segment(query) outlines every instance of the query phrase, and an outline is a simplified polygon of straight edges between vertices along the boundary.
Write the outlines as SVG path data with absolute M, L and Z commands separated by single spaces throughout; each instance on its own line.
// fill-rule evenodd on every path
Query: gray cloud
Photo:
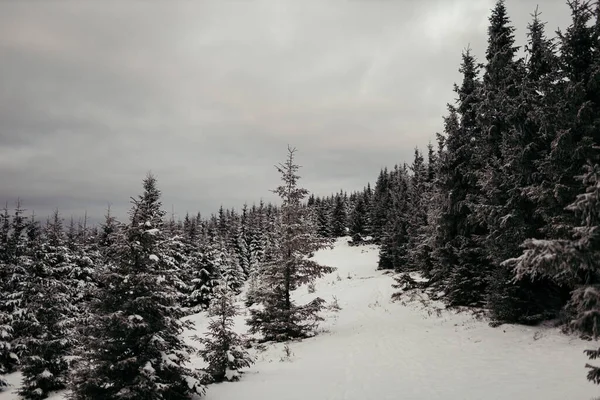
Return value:
M 215 211 L 221 203 L 228 207 L 274 197 L 268 192 L 279 180 L 273 165 L 285 157 L 286 144 L 296 145 L 305 187 L 321 195 L 342 189 L 354 190 L 373 180 L 381 167 L 410 161 L 415 145 L 423 149 L 441 127 L 446 103 L 453 100 L 452 84 L 460 78 L 457 70 L 461 52 L 469 43 L 481 60 L 485 53 L 487 20 L 493 0 L 370 1 L 120 2 L 0 2 L 0 201 L 14 201 L 18 195 L 27 207 L 42 215 L 57 207 L 67 216 L 85 212 L 99 219 L 109 201 L 120 216 L 126 215 L 128 197 L 138 194 L 141 180 L 148 169 L 157 174 L 167 210 L 174 206 L 177 213 Z M 524 43 L 525 27 L 536 2 L 511 0 L 507 2 L 520 44 Z M 550 31 L 568 24 L 568 12 L 562 0 L 548 0 L 541 7 Z

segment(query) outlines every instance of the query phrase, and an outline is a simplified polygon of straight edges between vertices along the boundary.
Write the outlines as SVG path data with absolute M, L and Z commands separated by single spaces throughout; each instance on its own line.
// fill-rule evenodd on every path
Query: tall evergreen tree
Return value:
M 333 209 L 331 215 L 331 232 L 332 236 L 336 238 L 341 237 L 346 235 L 346 221 L 347 217 L 346 212 L 346 207 L 344 199 L 341 195 L 336 195 L 335 197 Z
M 183 341 L 180 336 L 184 328 L 191 327 L 191 322 L 179 320 L 185 313 L 176 303 L 178 292 L 174 287 L 171 266 L 165 260 L 166 239 L 163 230 L 163 218 L 165 213 L 161 208 L 160 195 L 155 178 L 149 174 L 143 181 L 144 193 L 136 199 L 132 199 L 129 223 L 114 241 L 115 260 L 105 267 L 98 278 L 102 288 L 91 306 L 94 313 L 87 328 L 89 333 L 71 384 L 73 399 L 101 398 L 106 399 L 190 399 L 194 393 L 201 394 L 205 389 L 200 385 L 198 374 L 184 366 L 191 350 Z
M 213 290 L 218 277 L 218 273 L 214 251 L 209 242 L 201 243 L 198 222 L 198 219 L 185 218 L 184 223 L 184 242 L 186 245 L 187 253 L 185 269 L 188 271 L 189 279 L 190 292 L 185 304 L 194 311 L 199 311 L 208 307 L 212 298 Z
M 22 340 L 26 348 L 25 356 L 22 360 L 23 383 L 18 393 L 26 399 L 42 399 L 47 397 L 49 392 L 66 388 L 69 364 L 67 358 L 74 344 L 71 326 L 77 311 L 72 300 L 72 287 L 69 283 L 69 277 L 73 267 L 63 230 L 62 220 L 56 210 L 52 217 L 48 221 L 44 230 L 44 240 L 32 245 L 36 246 L 29 280 L 25 289 L 23 299 L 25 307 L 24 336 Z
M 359 244 L 363 242 L 363 240 L 367 233 L 367 210 L 364 199 L 361 195 L 357 200 L 351 215 L 350 220 L 350 234 L 352 238 L 352 242 L 355 244 Z
M 394 171 L 389 175 L 389 191 L 390 203 L 387 209 L 386 223 L 381 240 L 381 244 L 378 265 L 378 269 L 391 269 L 400 270 L 406 267 L 408 259 L 408 222 L 409 217 L 408 200 L 408 187 L 409 187 L 407 171 L 396 166 Z
M 562 303 L 559 288 L 547 281 L 541 280 L 534 282 L 524 279 L 514 283 L 512 271 L 501 264 L 505 259 L 515 257 L 521 253 L 520 245 L 527 238 L 539 238 L 544 225 L 544 219 L 537 209 L 541 206 L 532 194 L 533 189 L 543 182 L 540 178 L 539 164 L 549 145 L 548 136 L 542 129 L 543 119 L 553 118 L 546 115 L 548 108 L 545 103 L 552 100 L 552 94 L 548 89 L 547 79 L 555 79 L 556 58 L 553 53 L 553 44 L 545 37 L 543 25 L 536 10 L 528 32 L 529 42 L 525 49 L 529 60 L 514 80 L 517 87 L 512 103 L 504 100 L 505 107 L 509 107 L 507 119 L 509 127 L 502 139 L 501 157 L 502 161 L 497 180 L 499 190 L 503 193 L 502 202 L 495 206 L 488 221 L 490 228 L 486 246 L 494 266 L 494 272 L 488 290 L 488 305 L 493 319 L 503 322 L 535 323 L 553 316 L 560 308 Z M 521 68 L 520 63 L 514 68 Z
M 463 80 L 460 86 L 455 86 L 455 90 L 458 95 L 457 106 L 449 106 L 449 114 L 445 119 L 445 150 L 440 161 L 437 188 L 444 196 L 439 212 L 438 228 L 436 233 L 435 260 L 436 265 L 432 272 L 432 282 L 445 290 L 447 304 L 458 306 L 467 305 L 483 305 L 487 280 L 488 262 L 478 238 L 485 234 L 485 227 L 473 218 L 476 200 L 480 194 L 478 184 L 477 171 L 480 161 L 476 155 L 482 150 L 482 135 L 477 122 L 477 109 L 480 103 L 479 97 L 481 84 L 478 78 L 479 66 L 468 48 L 463 54 L 461 66 L 459 70 L 463 75 Z
M 317 322 L 322 319 L 317 313 L 323 308 L 324 299 L 317 298 L 307 304 L 299 306 L 292 300 L 291 292 L 300 286 L 311 282 L 327 273 L 333 272 L 333 268 L 320 265 L 308 257 L 324 246 L 318 235 L 306 208 L 302 206 L 302 201 L 309 192 L 305 189 L 297 187 L 299 165 L 294 163 L 295 149 L 290 148 L 287 161 L 276 168 L 282 174 L 282 184 L 274 191 L 282 199 L 281 214 L 277 228 L 278 240 L 272 254 L 273 258 L 265 263 L 261 275 L 261 290 L 256 299 L 263 305 L 263 309 L 250 309 L 251 316 L 248 322 L 252 333 L 261 332 L 266 340 L 284 341 L 293 338 L 304 337 L 311 334 Z
M 412 172 L 408 194 L 408 225 L 407 232 L 408 236 L 407 251 L 407 268 L 421 270 L 428 268 L 420 263 L 428 255 L 424 253 L 425 249 L 423 247 L 424 239 L 423 235 L 428 223 L 427 218 L 428 214 L 430 185 L 428 183 L 428 169 L 423 156 L 419 150 L 415 149 L 414 159 L 410 168 Z
M 383 236 L 386 224 L 387 212 L 391 201 L 390 192 L 390 175 L 386 167 L 380 171 L 372 197 L 370 212 L 370 220 L 373 239 L 375 243 L 380 243 L 381 239 Z
M 582 180 L 587 188 L 585 192 L 577 196 L 576 201 L 567 208 L 580 217 L 581 225 L 572 229 L 571 239 L 543 240 L 530 239 L 525 242 L 526 250 L 520 257 L 506 261 L 515 265 L 518 277 L 549 277 L 570 287 L 574 287 L 569 305 L 574 317 L 571 323 L 573 328 L 597 340 L 600 332 L 600 267 L 600 166 L 597 155 L 587 167 Z M 588 379 L 600 385 L 600 368 L 589 365 Z M 596 359 L 600 354 L 600 349 L 586 352 L 591 359 Z

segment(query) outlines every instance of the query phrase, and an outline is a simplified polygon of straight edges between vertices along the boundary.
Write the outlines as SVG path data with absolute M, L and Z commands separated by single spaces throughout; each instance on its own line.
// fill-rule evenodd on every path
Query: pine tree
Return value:
M 560 90 L 557 104 L 555 108 L 556 124 L 549 153 L 544 167 L 547 172 L 549 184 L 544 188 L 548 222 L 545 228 L 545 237 L 551 239 L 562 239 L 568 237 L 570 229 L 577 223 L 572 213 L 566 212 L 566 207 L 574 201 L 576 195 L 584 190 L 581 183 L 577 178 L 592 152 L 594 120 L 598 114 L 598 102 L 595 102 L 599 88 L 593 77 L 594 65 L 594 50 L 598 45 L 594 37 L 594 27 L 589 25 L 593 15 L 588 1 L 573 0 L 568 2 L 572 18 L 571 24 L 563 33 L 559 31 L 560 64 L 561 78 L 558 84 Z
M 13 269 L 10 245 L 10 218 L 7 206 L 0 215 L 0 390 L 9 385 L 2 376 L 13 371 L 19 360 L 12 347 L 12 341 L 14 340 L 13 319 L 13 308 L 11 303 L 14 290 L 12 283 Z
M 4 388 L 9 386 L 7 381 L 2 377 L 11 371 L 12 367 L 18 359 L 12 350 L 11 342 L 13 338 L 12 317 L 7 311 L 0 310 L 0 391 Z
M 12 347 L 12 341 L 14 340 L 13 321 L 13 309 L 11 306 L 11 297 L 13 290 L 11 283 L 13 271 L 11 263 L 10 236 L 10 219 L 7 206 L 0 215 L 0 391 L 10 385 L 2 376 L 9 373 L 14 370 L 19 360 Z
M 160 194 L 153 175 L 148 175 L 143 181 L 144 193 L 136 199 L 132 199 L 129 224 L 114 238 L 111 250 L 115 253 L 114 260 L 101 270 L 98 277 L 101 289 L 91 307 L 94 314 L 86 328 L 88 333 L 71 385 L 73 399 L 101 398 L 106 399 L 190 399 L 194 393 L 202 394 L 204 389 L 199 382 L 199 375 L 185 367 L 191 348 L 184 343 L 180 336 L 184 328 L 191 328 L 191 322 L 179 320 L 186 314 L 176 303 L 178 292 L 173 286 L 173 272 L 170 265 L 165 260 L 166 237 L 163 231 L 163 219 L 165 212 L 161 209 Z
M 264 206 L 261 200 L 259 209 L 253 206 L 250 214 L 251 216 L 249 224 L 249 234 L 250 240 L 248 244 L 249 251 L 251 255 L 251 261 L 248 267 L 248 274 L 245 304 L 249 307 L 254 304 L 255 299 L 255 295 L 258 291 L 259 285 L 260 268 L 265 258 L 265 254 L 266 236 L 264 218 Z
M 381 244 L 379 256 L 378 269 L 392 269 L 401 270 L 407 265 L 408 249 L 408 178 L 406 169 L 401 169 L 396 166 L 395 170 L 390 175 L 390 182 L 389 186 L 390 196 L 390 205 L 387 211 L 386 223 L 381 240 Z
M 210 245 L 211 241 L 201 241 L 200 234 L 199 219 L 193 219 L 188 216 L 184 219 L 184 241 L 186 248 L 186 257 L 184 269 L 186 270 L 189 278 L 189 287 L 190 292 L 184 304 L 195 312 L 208 308 L 212 297 L 213 291 L 218 275 L 214 250 Z
M 562 302 L 559 288 L 544 280 L 531 281 L 526 278 L 514 283 L 512 271 L 501 264 L 504 260 L 518 256 L 522 252 L 520 245 L 527 238 L 539 238 L 545 224 L 543 216 L 539 211 L 541 205 L 533 192 L 544 182 L 541 178 L 543 172 L 538 167 L 551 143 L 542 128 L 552 116 L 547 115 L 547 102 L 552 100 L 547 80 L 556 78 L 555 68 L 557 61 L 553 51 L 553 44 L 544 36 L 544 26 L 536 9 L 529 27 L 529 43 L 526 49 L 528 60 L 525 70 L 519 72 L 516 81 L 518 86 L 512 104 L 506 101 L 510 108 L 507 119 L 510 125 L 502 140 L 501 156 L 503 161 L 497 181 L 499 189 L 503 194 L 503 201 L 495 207 L 489 222 L 490 230 L 486 246 L 494 264 L 494 271 L 488 290 L 487 302 L 493 319 L 499 322 L 535 323 L 554 316 L 561 307 Z
M 413 236 L 409 237 L 409 249 L 408 256 L 411 266 L 422 273 L 425 277 L 430 278 L 434 265 L 434 254 L 436 234 L 436 230 L 441 202 L 441 194 L 437 184 L 437 180 L 439 173 L 439 159 L 443 151 L 443 141 L 438 137 L 440 141 L 437 155 L 431 143 L 428 146 L 428 158 L 425 179 L 422 185 L 423 194 L 420 203 L 418 200 L 420 190 L 412 189 L 412 207 L 424 208 L 421 212 L 425 214 L 412 221 L 421 221 L 422 225 L 414 230 Z M 413 170 L 420 170 L 419 166 L 413 166 Z M 419 188 L 420 184 L 414 187 Z
M 308 257 L 323 246 L 322 241 L 316 234 L 316 230 L 306 208 L 302 206 L 302 201 L 309 192 L 297 186 L 299 166 L 294 163 L 295 149 L 289 148 L 289 155 L 285 164 L 281 164 L 276 168 L 282 175 L 282 184 L 274 191 L 282 199 L 281 214 L 276 232 L 279 236 L 272 253 L 272 259 L 265 261 L 261 275 L 261 287 L 256 300 L 263 305 L 263 309 L 250 309 L 251 316 L 248 322 L 251 333 L 261 332 L 266 340 L 284 341 L 293 338 L 305 337 L 311 334 L 313 329 L 321 318 L 317 315 L 323 306 L 324 300 L 318 297 L 306 305 L 297 306 L 291 297 L 292 292 L 301 285 L 307 284 L 324 275 L 333 271 L 333 268 L 320 265 Z
M 483 305 L 489 268 L 489 264 L 482 246 L 477 239 L 486 233 L 485 226 L 472 218 L 476 209 L 476 200 L 480 195 L 477 176 L 478 161 L 476 155 L 481 151 L 482 137 L 477 121 L 477 109 L 480 100 L 478 96 L 481 83 L 478 78 L 479 66 L 468 48 L 463 54 L 461 66 L 459 70 L 463 75 L 463 80 L 460 86 L 455 87 L 458 97 L 457 107 L 449 106 L 449 114 L 445 120 L 445 151 L 440 163 L 438 187 L 444 198 L 439 211 L 438 229 L 436 233 L 435 259 L 436 264 L 432 276 L 433 283 L 440 286 L 446 294 L 446 302 L 451 306 L 476 305 Z
M 343 197 L 340 195 L 336 195 L 333 209 L 331 215 L 331 233 L 334 238 L 342 237 L 346 235 L 346 208 Z
M 408 192 L 408 223 L 407 232 L 408 236 L 407 251 L 407 269 L 422 270 L 427 268 L 421 264 L 421 260 L 427 256 L 423 251 L 423 233 L 426 228 L 427 223 L 429 192 L 430 188 L 427 182 L 428 176 L 428 171 L 423 156 L 419 150 L 415 148 L 415 153 L 413 162 L 410 168 L 412 172 L 410 179 L 410 186 Z
M 367 211 L 363 197 L 362 196 L 357 199 L 351 215 L 350 222 L 350 234 L 352 238 L 352 244 L 359 244 L 363 242 L 363 238 L 366 236 L 367 230 L 367 222 L 366 218 L 367 214 Z
M 333 236 L 332 234 L 330 222 L 331 219 L 330 214 L 330 210 L 328 205 L 325 201 L 321 201 L 316 207 L 317 207 L 316 211 L 317 215 L 316 217 L 317 221 L 317 231 L 319 235 L 323 238 L 329 238 Z
M 574 288 L 569 305 L 574 317 L 571 323 L 572 328 L 593 337 L 597 341 L 600 331 L 600 179 L 600 166 L 597 155 L 595 161 L 588 165 L 582 180 L 587 188 L 585 192 L 577 196 L 576 201 L 568 207 L 570 211 L 580 216 L 582 224 L 572 230 L 572 235 L 570 239 L 549 240 L 540 240 L 530 239 L 525 242 L 526 250 L 520 257 L 506 261 L 510 264 L 514 264 L 519 278 L 526 276 L 534 278 L 541 277 L 549 277 L 558 282 Z M 600 368 L 588 365 L 589 370 L 588 379 L 600 385 Z M 592 359 L 596 359 L 600 354 L 600 350 L 587 351 L 588 356 Z
M 379 244 L 383 236 L 386 225 L 386 218 L 391 200 L 389 183 L 390 177 L 387 168 L 381 170 L 378 178 L 375 187 L 372 197 L 370 211 L 370 218 L 373 241 Z
M 234 320 L 239 311 L 234 301 L 234 293 L 229 289 L 230 285 L 226 281 L 222 281 L 215 287 L 215 296 L 208 312 L 210 319 L 207 332 L 205 337 L 196 339 L 205 347 L 198 352 L 208 365 L 207 371 L 212 382 L 235 381 L 239 379 L 241 369 L 250 367 L 255 360 L 244 350 L 242 338 L 234 330 Z
M 35 245 L 35 254 L 31 268 L 31 275 L 24 292 L 25 318 L 25 335 L 22 339 L 26 348 L 26 353 L 22 360 L 23 383 L 18 393 L 26 399 L 42 399 L 47 397 L 49 392 L 66 388 L 69 364 L 66 358 L 74 345 L 71 328 L 72 323 L 77 311 L 72 300 L 72 287 L 68 280 L 73 267 L 63 230 L 62 220 L 56 210 L 52 218 L 48 220 L 44 230 L 44 240 Z
M 238 261 L 237 257 L 232 256 L 229 249 L 226 245 L 220 238 L 217 238 L 213 245 L 215 259 L 215 264 L 219 272 L 218 273 L 219 277 L 228 283 L 230 290 L 236 294 L 236 295 L 240 293 L 245 280 L 245 275 Z

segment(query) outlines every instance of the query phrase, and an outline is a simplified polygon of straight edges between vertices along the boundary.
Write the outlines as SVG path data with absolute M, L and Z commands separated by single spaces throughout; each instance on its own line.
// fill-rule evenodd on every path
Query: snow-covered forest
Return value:
M 527 27 L 527 43 L 515 43 L 513 26 L 504 1 L 499 0 L 489 14 L 488 49 L 481 57 L 466 48 L 459 69 L 463 79 L 455 84 L 456 101 L 448 106 L 444 129 L 426 149 L 414 149 L 414 160 L 382 169 L 372 184 L 350 193 L 333 189 L 330 195 L 315 195 L 304 189 L 296 149 L 290 148 L 277 168 L 282 182 L 272 183 L 279 202 L 248 204 L 207 215 L 194 214 L 177 221 L 163 209 L 159 178 L 148 173 L 131 205 L 128 220 L 118 221 L 108 209 L 103 224 L 90 225 L 85 218 L 64 220 L 59 210 L 43 221 L 18 201 L 0 213 L 0 399 L 186 399 L 291 398 L 532 399 L 591 398 L 600 383 L 598 336 L 600 332 L 600 3 L 569 0 L 564 10 L 571 14 L 571 24 L 555 35 L 547 31 L 537 9 Z

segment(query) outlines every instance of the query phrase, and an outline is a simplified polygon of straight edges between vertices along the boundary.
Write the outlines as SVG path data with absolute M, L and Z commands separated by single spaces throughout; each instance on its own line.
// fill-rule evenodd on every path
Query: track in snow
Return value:
M 600 390 L 586 381 L 584 366 L 587 360 L 582 351 L 591 344 L 562 334 L 556 329 L 515 326 L 489 327 L 486 321 L 478 321 L 468 314 L 458 314 L 444 311 L 441 316 L 431 316 L 417 304 L 406 306 L 390 301 L 393 279 L 377 269 L 377 247 L 349 247 L 344 240 L 339 240 L 334 249 L 319 252 L 315 257 L 319 262 L 338 267 L 338 271 L 320 280 L 314 295 L 309 295 L 305 288 L 299 289 L 296 298 L 302 302 L 317 294 L 329 302 L 335 296 L 343 309 L 337 313 L 328 312 L 323 328 L 328 331 L 314 338 L 289 344 L 294 354 L 291 361 L 281 362 L 282 344 L 274 345 L 259 357 L 257 364 L 238 382 L 209 386 L 207 400 L 262 400 L 267 399 L 304 400 L 308 399 L 329 400 L 473 400 L 590 399 L 599 394 Z

